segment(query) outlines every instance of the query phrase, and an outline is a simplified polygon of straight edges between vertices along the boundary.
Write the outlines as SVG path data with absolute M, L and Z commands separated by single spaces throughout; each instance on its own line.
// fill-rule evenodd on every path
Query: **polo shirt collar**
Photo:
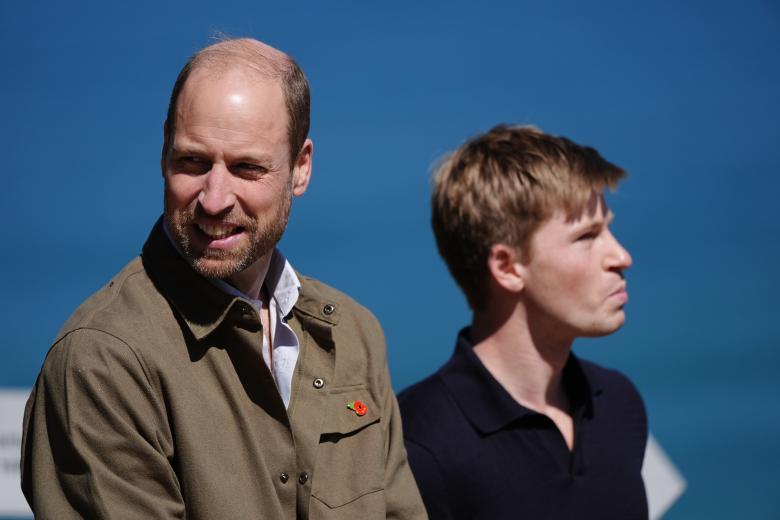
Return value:
M 527 417 L 540 415 L 538 413 L 518 403 L 490 373 L 475 354 L 469 336 L 469 327 L 460 331 L 453 356 L 439 371 L 439 375 L 466 416 L 473 425 L 484 434 L 495 432 L 504 428 L 511 423 Z M 576 356 L 571 353 L 564 369 L 564 384 L 575 412 L 582 407 L 585 414 L 593 411 L 592 398 L 593 390 Z

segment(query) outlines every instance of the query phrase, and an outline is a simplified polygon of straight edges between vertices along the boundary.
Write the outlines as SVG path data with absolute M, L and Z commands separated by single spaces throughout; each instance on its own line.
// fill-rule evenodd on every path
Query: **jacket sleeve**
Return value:
M 381 387 L 384 415 L 389 418 L 387 422 L 387 455 L 385 469 L 385 491 L 387 510 L 386 517 L 390 519 L 405 520 L 427 519 L 428 517 L 413 475 L 408 463 L 403 437 L 401 418 L 398 404 L 391 385 L 386 361 L 385 359 Z
M 36 517 L 64 519 L 79 518 L 121 519 L 126 518 L 185 518 L 185 510 L 177 478 L 172 466 L 173 444 L 165 410 L 146 367 L 129 346 L 114 336 L 92 329 L 80 329 L 70 333 L 56 343 L 48 355 L 26 407 L 22 443 L 22 489 Z

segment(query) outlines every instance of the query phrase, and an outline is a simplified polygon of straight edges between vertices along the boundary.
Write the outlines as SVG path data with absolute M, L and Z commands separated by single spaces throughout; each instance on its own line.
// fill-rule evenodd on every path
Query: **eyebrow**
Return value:
M 605 226 L 609 226 L 612 222 L 614 218 L 614 213 L 610 210 L 606 217 L 602 218 L 594 218 L 588 221 L 589 222 L 584 222 L 574 227 L 573 232 L 574 234 L 578 234 L 598 227 Z
M 254 154 L 250 152 L 244 152 L 238 155 L 228 157 L 228 163 L 257 163 L 261 165 L 273 167 L 274 163 L 273 157 L 269 154 L 265 153 L 260 153 Z M 174 143 L 171 148 L 173 155 L 182 156 L 192 155 L 196 156 L 203 155 L 208 155 L 206 149 L 197 145 L 188 143 L 178 146 Z
M 171 152 L 177 155 L 202 155 L 206 153 L 204 149 L 195 145 L 188 144 L 182 145 L 177 146 L 175 142 L 171 146 Z

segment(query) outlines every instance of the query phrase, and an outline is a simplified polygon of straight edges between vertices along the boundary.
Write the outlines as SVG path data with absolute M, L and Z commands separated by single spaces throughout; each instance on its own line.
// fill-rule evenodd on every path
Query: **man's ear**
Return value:
M 506 291 L 518 294 L 522 291 L 525 285 L 524 273 L 519 258 L 519 253 L 515 248 L 502 244 L 494 244 L 491 248 L 487 261 L 488 270 L 495 283 Z
M 167 157 L 170 144 L 170 140 L 169 125 L 167 119 L 165 119 L 163 127 L 163 146 L 162 146 L 160 163 L 162 176 L 165 177 Z
M 292 191 L 294 196 L 300 196 L 304 194 L 308 186 L 312 171 L 313 142 L 307 138 L 302 147 L 296 159 L 292 173 Z

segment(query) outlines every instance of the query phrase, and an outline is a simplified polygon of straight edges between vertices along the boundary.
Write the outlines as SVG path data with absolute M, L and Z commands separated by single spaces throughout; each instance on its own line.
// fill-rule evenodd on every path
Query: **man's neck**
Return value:
M 475 312 L 471 329 L 471 339 L 475 353 L 487 369 L 517 402 L 530 409 L 549 415 L 551 411 L 558 410 L 568 413 L 569 403 L 563 387 L 562 374 L 570 353 L 573 339 L 556 338 L 551 334 L 529 325 L 527 310 L 520 304 L 504 311 L 493 309 L 481 312 Z

